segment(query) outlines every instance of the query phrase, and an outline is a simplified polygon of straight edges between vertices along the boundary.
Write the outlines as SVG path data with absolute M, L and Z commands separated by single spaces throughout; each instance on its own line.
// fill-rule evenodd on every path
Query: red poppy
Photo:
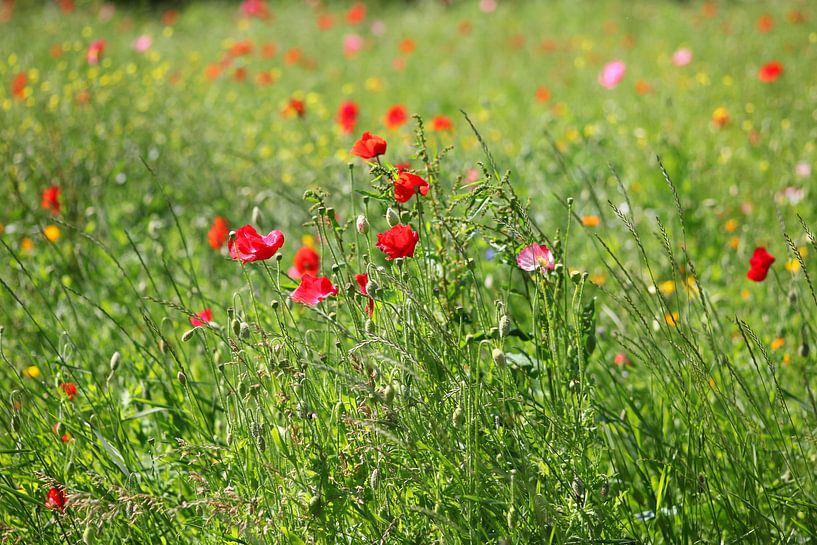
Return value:
M 404 203 L 411 199 L 412 196 L 419 191 L 420 195 L 425 196 L 429 190 L 429 183 L 420 176 L 404 171 L 402 171 L 394 182 L 394 190 L 396 202 Z
M 367 11 L 366 6 L 362 2 L 358 2 L 350 7 L 346 14 L 346 22 L 353 25 L 361 23 L 365 19 Z
M 334 20 L 332 16 L 327 14 L 320 14 L 317 19 L 317 25 L 320 31 L 324 31 L 328 30 L 332 28 L 334 24 Z
M 229 54 L 234 57 L 236 57 L 250 54 L 254 49 L 254 45 L 252 41 L 248 40 L 243 40 L 236 43 L 229 48 Z
M 774 61 L 764 65 L 759 69 L 758 74 L 759 80 L 765 83 L 769 83 L 778 79 L 784 71 L 783 66 L 780 62 Z
M 316 277 L 308 273 L 302 276 L 300 285 L 294 290 L 290 296 L 291 300 L 300 303 L 307 305 L 316 305 L 325 299 L 338 293 L 338 288 L 334 286 L 329 278 L 325 277 Z
M 70 382 L 68 383 L 60 383 L 60 387 L 65 393 L 69 399 L 69 400 L 73 400 L 74 397 L 78 392 L 76 385 Z
M 351 134 L 354 130 L 357 122 L 358 110 L 358 105 L 353 101 L 346 101 L 338 108 L 336 119 L 341 128 L 341 131 L 346 134 Z
M 261 49 L 261 54 L 263 58 L 268 59 L 274 58 L 277 52 L 277 45 L 274 43 L 265 43 Z
M 410 38 L 407 38 L 400 42 L 399 48 L 402 53 L 406 54 L 410 54 L 414 52 L 416 48 L 416 44 L 414 40 Z
M 396 163 L 395 165 L 394 163 L 394 168 L 398 171 L 398 175 L 405 171 L 409 170 L 411 168 L 411 164 L 409 163 Z
M 61 189 L 57 186 L 51 186 L 43 190 L 41 200 L 41 207 L 49 210 L 54 215 L 58 215 L 60 212 L 60 199 Z
M 289 100 L 287 106 L 282 113 L 287 117 L 292 117 L 296 116 L 300 118 L 304 117 L 305 111 L 305 104 L 303 100 L 293 98 Z
M 45 503 L 45 507 L 49 509 L 57 509 L 63 512 L 68 499 L 66 493 L 61 488 L 51 487 L 47 494 Z
M 229 236 L 229 230 L 227 222 L 222 216 L 216 216 L 208 233 L 208 244 L 215 250 L 222 248 L 227 241 Z
M 88 49 L 86 57 L 88 63 L 93 65 L 98 64 L 104 51 L 106 47 L 106 41 L 102 38 L 91 43 Z
M 67 443 L 71 440 L 72 436 L 69 432 L 67 432 L 63 434 L 60 438 L 62 442 Z M 59 423 L 52 425 L 52 430 L 55 434 L 59 435 L 60 430 L 61 426 Z
M 360 293 L 364 295 L 368 295 L 367 289 L 368 281 L 368 273 L 363 273 L 361 274 L 356 274 L 355 279 L 358 285 Z M 374 307 L 374 302 L 373 298 L 369 297 L 367 303 L 365 310 L 368 315 L 371 316 L 373 315 Z
M 755 282 L 760 282 L 764 281 L 770 268 L 775 261 L 775 259 L 772 255 L 768 253 L 765 247 L 757 247 L 754 252 L 750 260 L 750 268 L 747 274 L 747 278 Z
M 12 95 L 16 98 L 21 99 L 25 98 L 25 88 L 28 82 L 28 77 L 25 72 L 21 72 L 16 74 L 12 81 L 11 88 Z
M 387 147 L 387 142 L 382 138 L 365 131 L 360 139 L 356 141 L 352 148 L 351 153 L 364 159 L 371 159 L 381 155 L 385 154 Z
M 245 81 L 247 77 L 247 71 L 246 67 L 239 67 L 234 70 L 232 78 L 236 81 Z
M 768 32 L 773 29 L 774 23 L 773 17 L 767 14 L 760 17 L 757 22 L 757 27 L 759 31 L 764 33 Z
M 399 224 L 383 233 L 377 234 L 377 242 L 376 247 L 385 253 L 387 261 L 399 258 L 413 257 L 416 245 L 419 239 L 418 233 L 412 230 L 410 226 Z
M 308 273 L 313 274 L 317 273 L 320 265 L 320 256 L 315 250 L 307 246 L 304 246 L 297 251 L 293 260 L 293 269 L 291 276 L 299 278 Z
M 205 325 L 211 322 L 213 318 L 213 313 L 211 308 L 206 308 L 194 317 L 190 317 L 190 322 L 193 327 L 200 327 Z
M 397 104 L 391 107 L 387 112 L 385 118 L 385 123 L 388 128 L 394 130 L 406 123 L 408 117 L 406 108 L 402 105 Z
M 450 118 L 446 116 L 440 115 L 432 119 L 431 130 L 436 131 L 449 131 L 449 132 L 453 130 L 453 124 Z
M 252 225 L 245 225 L 236 231 L 235 239 L 229 241 L 230 256 L 235 260 L 239 260 L 243 263 L 269 259 L 284 245 L 284 236 L 281 231 L 275 230 L 264 236 L 259 235 Z

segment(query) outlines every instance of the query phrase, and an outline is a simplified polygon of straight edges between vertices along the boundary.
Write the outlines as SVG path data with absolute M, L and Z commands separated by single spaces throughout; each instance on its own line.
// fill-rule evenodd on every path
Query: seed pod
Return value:
M 509 335 L 510 331 L 510 320 L 507 315 L 503 314 L 499 320 L 498 326 L 499 338 L 505 338 Z
M 187 381 L 187 377 L 183 371 L 179 371 L 177 374 L 177 380 L 178 380 L 180 384 L 185 385 Z
M 386 213 L 386 218 L 387 224 L 391 227 L 393 227 L 401 222 L 398 214 L 393 208 L 389 207 Z
M 120 352 L 116 351 L 112 356 L 110 360 L 110 368 L 111 372 L 115 371 L 118 368 L 121 357 L 121 356 Z
M 385 386 L 383 393 L 383 397 L 386 403 L 391 404 L 394 399 L 395 395 L 395 391 L 391 384 Z
M 233 319 L 231 323 L 231 327 L 235 335 L 238 336 L 240 335 L 241 322 L 237 319 Z
M 356 228 L 359 233 L 364 235 L 368 233 L 369 229 L 369 224 L 367 219 L 364 214 L 359 214 L 356 220 Z
M 799 348 L 799 355 L 804 358 L 808 357 L 810 353 L 810 347 L 808 343 L 804 341 L 803 342 Z
M 495 365 L 500 368 L 504 368 L 506 365 L 506 358 L 504 352 L 499 348 L 494 348 L 492 352 L 492 358 Z
M 372 490 L 376 490 L 378 488 L 380 481 L 380 472 L 379 468 L 375 468 L 370 476 L 369 483 Z
M 243 339 L 247 339 L 250 335 L 250 330 L 248 324 L 245 322 L 241 322 L 239 330 L 239 336 Z
M 196 328 L 194 328 L 187 331 L 183 334 L 181 338 L 182 342 L 188 342 L 192 337 L 195 334 Z

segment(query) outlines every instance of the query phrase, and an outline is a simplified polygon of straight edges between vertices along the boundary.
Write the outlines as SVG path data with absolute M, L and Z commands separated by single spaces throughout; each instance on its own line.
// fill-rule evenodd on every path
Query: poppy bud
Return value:
M 376 490 L 378 488 L 380 480 L 380 470 L 376 467 L 370 475 L 369 483 L 372 490 Z
M 492 352 L 492 358 L 494 363 L 497 367 L 504 368 L 506 365 L 506 358 L 504 352 L 499 348 L 494 348 Z
M 797 296 L 796 292 L 792 290 L 792 291 L 789 292 L 788 298 L 790 305 L 795 305 L 797 302 Z
M 508 336 L 510 331 L 510 320 L 508 316 L 503 314 L 499 320 L 498 327 L 499 337 L 504 338 Z
M 369 224 L 364 214 L 359 214 L 356 220 L 356 228 L 359 233 L 364 235 L 368 233 L 369 229 Z
M 383 395 L 384 399 L 387 404 L 391 404 L 395 396 L 395 392 L 393 387 L 390 384 L 385 387 L 383 391 Z
M 183 334 L 181 338 L 182 342 L 187 342 L 191 339 L 194 334 L 196 330 L 196 328 L 194 328 L 187 331 Z
M 241 325 L 240 321 L 237 319 L 233 319 L 231 323 L 231 327 L 235 335 L 238 336 L 240 335 Z
M 276 309 L 278 307 L 279 303 L 279 301 L 277 300 L 272 300 L 270 303 L 270 305 L 272 309 Z
M 117 350 L 112 356 L 110 362 L 110 366 L 111 372 L 115 371 L 118 368 L 121 357 L 121 355 Z
M 177 374 L 177 380 L 178 380 L 180 384 L 185 385 L 187 380 L 187 378 L 184 372 L 180 370 Z
M 374 332 L 374 323 L 371 319 L 367 319 L 364 326 L 366 333 L 371 334 Z
M 318 515 L 322 512 L 323 506 L 322 501 L 319 495 L 317 495 L 310 498 L 308 506 L 308 510 L 310 514 L 314 515 Z
M 389 207 L 386 213 L 386 220 L 389 226 L 389 227 L 393 227 L 401 222 L 398 214 L 393 208 Z
M 259 225 L 263 219 L 262 216 L 260 209 L 256 206 L 254 206 L 252 212 L 252 223 L 255 225 Z
M 379 285 L 374 279 L 370 278 L 366 285 L 366 294 L 372 296 L 376 294 L 380 289 Z
M 799 349 L 799 355 L 804 358 L 808 357 L 810 352 L 810 348 L 808 343 L 804 341 L 800 346 Z
M 241 322 L 239 328 L 239 336 L 244 339 L 248 338 L 250 336 L 250 332 L 248 324 L 245 322 Z
M 464 420 L 464 415 L 462 409 L 458 405 L 455 409 L 452 415 L 452 423 L 455 427 L 459 427 L 463 424 Z

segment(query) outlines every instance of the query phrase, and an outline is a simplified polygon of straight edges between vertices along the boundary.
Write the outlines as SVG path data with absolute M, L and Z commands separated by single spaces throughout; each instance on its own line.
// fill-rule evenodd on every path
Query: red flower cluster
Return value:
M 60 383 L 60 387 L 65 393 L 69 399 L 69 400 L 73 400 L 74 396 L 78 393 L 78 389 L 74 383 Z
M 368 296 L 367 288 L 368 282 L 368 273 L 363 273 L 361 274 L 356 274 L 355 279 L 358 285 L 360 293 Z M 372 297 L 368 297 L 367 306 L 366 304 L 365 311 L 370 317 L 373 316 L 374 308 L 374 301 Z
M 755 250 L 750 260 L 750 268 L 747 274 L 747 278 L 755 282 L 761 282 L 766 279 L 769 269 L 775 261 L 775 259 L 772 255 L 768 253 L 765 247 L 758 247 Z

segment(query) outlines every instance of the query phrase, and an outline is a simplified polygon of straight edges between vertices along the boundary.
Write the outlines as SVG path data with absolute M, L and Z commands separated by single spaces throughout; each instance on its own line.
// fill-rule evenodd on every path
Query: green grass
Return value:
M 817 536 L 817 399 L 813 374 L 815 325 L 813 176 L 817 43 L 815 7 L 796 1 L 710 7 L 698 2 L 504 2 L 490 14 L 471 2 L 370 5 L 365 23 L 354 27 L 343 21 L 347 5 L 329 5 L 335 27 L 322 32 L 307 5 L 272 6 L 273 20 L 244 20 L 232 4 L 193 3 L 168 27 L 161 12 L 120 8 L 106 21 L 98 5 L 81 2 L 71 15 L 52 5 L 19 5 L 0 27 L 0 196 L 0 385 L 0 541 L 11 543 L 515 543 L 811 543 Z M 208 245 L 208 230 L 218 214 L 234 229 L 252 223 L 262 233 L 281 228 L 287 240 L 276 258 L 244 265 Z M 293 255 L 312 244 L 339 293 L 313 307 L 291 302 Z M 420 234 L 415 257 L 389 262 L 375 245 L 394 214 Z M 391 165 L 406 162 L 431 185 L 427 196 L 394 203 Z M 515 256 L 530 243 L 545 244 L 554 251 L 556 268 L 547 274 L 520 271 Z M 382 135 L 390 144 L 381 165 L 348 154 L 363 130 Z M 765 246 L 777 259 L 764 283 L 745 277 L 755 246 Z M 616 89 L 603 89 L 596 80 L 604 63 L 625 60 L 628 73 Z M 334 112 L 350 98 L 361 110 L 353 135 L 338 131 Z M 205 72 L 242 39 L 255 46 L 211 80 Z M 383 114 L 396 103 L 418 116 L 396 130 L 384 127 Z M 54 184 L 62 190 L 58 216 L 40 207 L 41 191 Z M 759 82 L 756 71 L 772 59 L 784 63 L 784 74 L 772 83 Z M 108 42 L 99 66 L 88 66 L 85 50 L 98 37 Z M 348 33 L 365 37 L 363 51 L 347 58 L 342 43 Z M 303 118 L 281 115 L 291 97 L 305 100 Z M 65 490 L 65 510 L 45 505 L 51 487 Z M 683 46 L 694 52 L 689 66 L 673 66 L 672 53 Z M 367 271 L 374 316 L 354 278 Z M 190 318 L 211 307 L 214 322 L 191 330 Z M 153 46 L 144 55 L 131 50 L 140 33 L 152 36 Z M 450 133 L 429 129 L 438 114 L 453 120 Z M 10 83 L 22 72 L 27 85 L 14 97 Z M 720 128 L 711 117 L 724 107 L 730 120 Z M 775 26 L 761 33 L 757 20 L 768 13 Z M 805 191 L 800 203 L 785 196 L 786 187 Z M 300 48 L 301 61 L 285 62 L 290 49 Z M 69 400 L 62 383 L 75 383 L 78 393 Z M 363 233 L 355 227 L 361 213 L 371 226 Z M 263 44 L 276 44 L 276 55 L 264 57 Z M 385 23 L 384 35 L 371 32 L 374 21 Z M 414 40 L 414 52 L 400 51 L 405 39 Z M 243 65 L 246 81 L 231 77 Z

